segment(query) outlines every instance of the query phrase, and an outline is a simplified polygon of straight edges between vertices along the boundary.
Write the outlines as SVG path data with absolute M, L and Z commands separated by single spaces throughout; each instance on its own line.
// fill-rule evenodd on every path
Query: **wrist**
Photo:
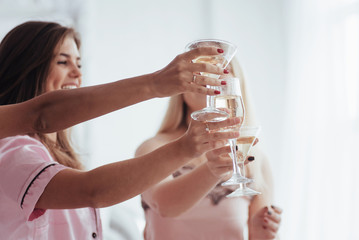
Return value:
M 157 75 L 159 71 L 154 72 L 149 74 L 148 75 L 149 80 L 147 81 L 148 85 L 148 91 L 152 94 L 153 98 L 159 98 L 161 97 L 156 86 L 156 83 Z
M 222 180 L 223 176 L 223 174 L 217 174 L 213 171 L 211 169 L 208 163 L 208 160 L 204 163 L 205 167 L 205 168 L 208 174 L 208 176 L 210 176 L 214 181 L 219 182 Z
M 177 159 L 181 159 L 182 163 L 183 164 L 184 164 L 193 159 L 193 157 L 190 150 L 188 148 L 186 142 L 182 137 L 179 138 L 170 143 L 172 145 L 173 149 L 172 153 L 173 153 L 175 158 Z

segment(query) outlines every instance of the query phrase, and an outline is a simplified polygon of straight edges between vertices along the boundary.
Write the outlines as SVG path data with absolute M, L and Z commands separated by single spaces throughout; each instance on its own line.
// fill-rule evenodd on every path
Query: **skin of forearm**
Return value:
M 84 172 L 72 169 L 67 169 L 59 172 L 49 183 L 37 203 L 36 207 L 46 209 L 60 209 L 71 208 L 92 207 L 96 208 L 107 207 L 122 202 L 143 192 L 150 187 L 159 182 L 188 161 L 190 160 L 183 148 L 181 148 L 181 143 L 176 140 L 148 154 L 136 158 L 105 165 L 89 171 Z
M 33 107 L 29 108 L 28 104 L 23 103 L 19 104 L 6 105 L 0 106 L 1 111 L 0 114 L 0 138 L 21 134 L 24 134 L 32 131 L 34 123 L 36 120 L 36 114 Z
M 154 210 L 158 212 L 161 216 L 166 217 L 175 217 L 179 215 L 189 209 L 205 196 L 208 194 L 208 193 L 220 180 L 211 173 L 208 168 L 206 164 L 203 164 L 198 167 L 187 174 L 181 176 L 169 181 L 162 183 L 150 190 L 152 195 L 151 199 L 152 199 L 149 203 Z
M 37 112 L 37 118 L 32 131 L 46 133 L 53 132 L 70 127 L 79 123 L 111 112 L 155 97 L 155 93 L 151 89 L 151 80 L 152 74 L 149 74 L 141 76 L 122 80 L 106 84 L 70 90 L 61 90 L 45 94 L 36 99 L 34 104 L 38 105 Z
M 95 207 L 106 207 L 124 201 L 137 195 L 143 192 L 150 187 L 159 182 L 188 161 L 191 159 L 183 155 L 185 151 L 180 148 L 178 140 L 166 145 L 148 154 L 133 159 L 115 163 L 103 166 L 88 172 L 88 179 L 93 192 Z

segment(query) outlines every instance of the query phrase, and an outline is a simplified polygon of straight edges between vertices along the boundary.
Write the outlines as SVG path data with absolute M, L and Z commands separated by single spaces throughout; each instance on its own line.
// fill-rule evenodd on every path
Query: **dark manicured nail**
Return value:
M 238 146 L 236 144 L 236 151 L 238 151 Z
M 230 72 L 226 69 L 225 68 L 223 72 L 226 74 L 228 74 Z
M 275 209 L 275 206 L 273 205 L 270 206 L 272 207 L 270 208 Z
M 255 159 L 255 157 L 251 156 L 249 158 L 248 156 L 248 161 L 254 161 Z
M 221 85 L 226 85 L 226 81 L 221 81 Z
M 225 51 L 222 49 L 217 49 L 218 54 L 219 53 L 223 53 Z
M 269 214 L 267 215 L 271 215 L 272 214 L 271 211 L 266 212 Z
M 220 94 L 220 91 L 216 90 L 213 92 L 216 94 Z

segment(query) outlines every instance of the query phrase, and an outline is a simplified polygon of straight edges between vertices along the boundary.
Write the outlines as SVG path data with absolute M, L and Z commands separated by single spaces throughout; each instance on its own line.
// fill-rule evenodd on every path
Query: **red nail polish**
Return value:
M 268 227 L 264 226 L 263 225 L 263 229 L 266 229 Z
M 220 91 L 216 90 L 213 92 L 216 94 L 220 94 Z
M 218 54 L 219 53 L 223 53 L 225 51 L 222 49 L 217 49 Z
M 226 85 L 226 81 L 221 81 L 221 85 Z
M 230 72 L 226 69 L 225 68 L 223 72 L 226 74 L 228 74 Z

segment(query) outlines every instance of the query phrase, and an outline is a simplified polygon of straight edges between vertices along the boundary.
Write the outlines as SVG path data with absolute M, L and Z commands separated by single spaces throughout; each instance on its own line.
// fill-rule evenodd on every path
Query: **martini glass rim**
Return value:
M 223 43 L 235 48 L 235 53 L 237 50 L 237 46 L 233 43 L 225 40 L 213 38 L 202 38 L 204 39 L 200 39 L 194 40 L 188 43 L 185 47 L 185 49 L 189 50 L 189 46 L 193 45 L 194 43 L 205 42 L 216 42 Z

